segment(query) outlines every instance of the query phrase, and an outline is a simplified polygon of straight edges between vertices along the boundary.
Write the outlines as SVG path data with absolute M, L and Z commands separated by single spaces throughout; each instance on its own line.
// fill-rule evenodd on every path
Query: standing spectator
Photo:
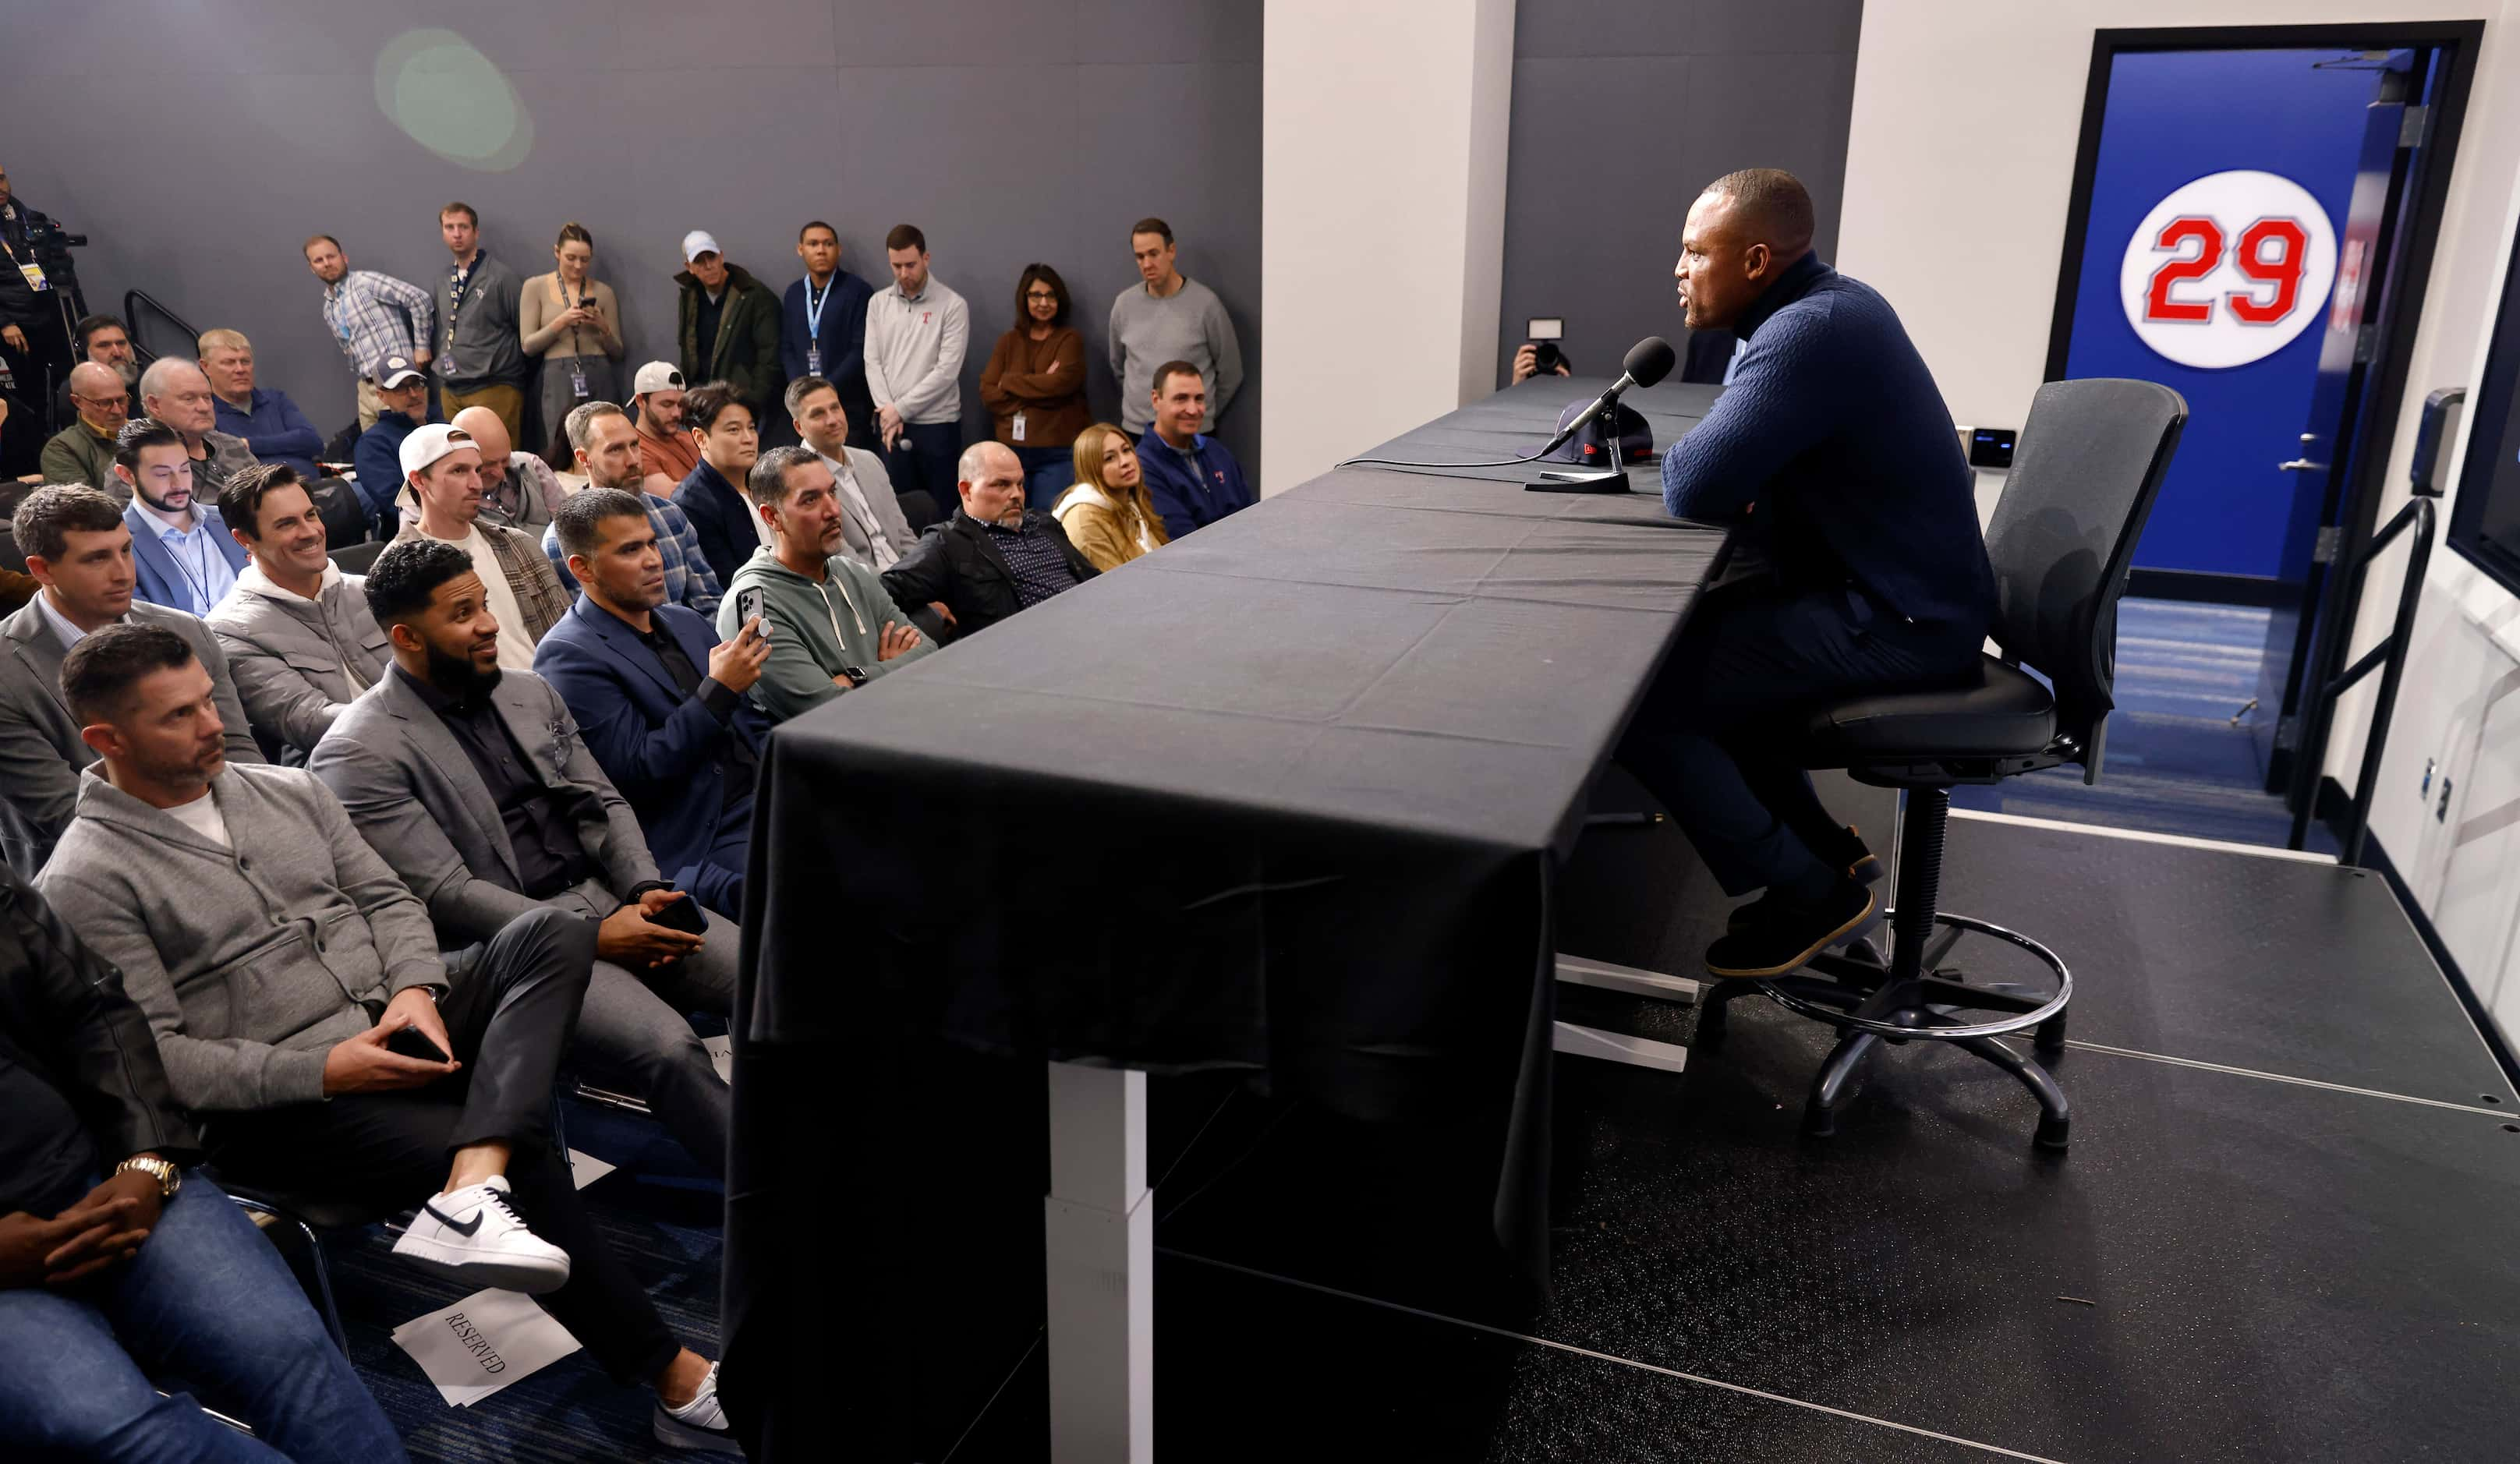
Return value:
M 595 402 L 573 410 L 563 426 L 587 489 L 613 488 L 638 495 L 644 503 L 656 539 L 667 601 L 713 617 L 721 596 L 720 586 L 687 515 L 667 496 L 649 485 L 661 480 L 643 479 L 640 461 L 641 438 L 620 407 L 608 402 Z M 543 548 L 564 592 L 573 596 L 580 591 L 554 526 L 544 529 Z
M 18 395 L 29 404 L 44 404 L 71 367 L 69 323 L 82 307 L 73 304 L 79 294 L 73 262 L 57 222 L 14 198 L 5 168 L 0 168 L 0 357 L 19 382 Z M 29 409 L 14 433 L 0 430 L 0 477 L 15 476 L 34 466 L 43 433 L 41 413 Z
M 1244 373 L 1238 338 L 1222 301 L 1210 288 L 1185 278 L 1176 267 L 1176 250 L 1172 227 L 1158 217 L 1140 219 L 1131 232 L 1131 248 L 1143 281 L 1114 299 L 1108 329 L 1110 364 L 1121 384 L 1124 427 L 1142 435 L 1152 420 L 1153 374 L 1160 363 L 1188 361 L 1199 375 L 1212 414 L 1195 426 L 1211 432 L 1238 390 Z
M 866 316 L 874 291 L 865 281 L 840 267 L 841 246 L 834 227 L 818 219 L 800 229 L 797 251 L 809 274 L 787 288 L 784 298 L 781 356 L 785 378 L 790 383 L 812 377 L 831 382 L 850 422 L 848 445 L 872 451 L 876 448 L 875 414 L 867 382 L 863 355 Z
M 441 384 L 441 405 L 447 416 L 472 405 L 486 406 L 499 415 L 513 439 L 522 436 L 522 379 L 526 371 L 518 323 L 520 280 L 506 264 L 487 255 L 478 243 L 477 212 L 459 200 L 440 209 L 441 236 L 452 256 L 451 267 L 434 299 L 434 367 Z
M 127 419 L 128 398 L 118 376 L 107 365 L 90 360 L 72 368 L 68 385 L 76 419 L 47 443 L 41 456 L 41 470 L 47 483 L 81 483 L 127 499 L 127 490 L 112 470 L 115 438 Z
M 430 360 L 429 323 L 433 306 L 428 290 L 379 272 L 351 270 L 337 238 L 319 233 L 302 246 L 311 272 L 325 285 L 322 315 L 356 377 L 360 429 L 365 432 L 383 409 L 373 368 L 386 358 L 399 358 L 425 369 Z
M 203 333 L 198 342 L 199 363 L 212 387 L 215 423 L 222 430 L 245 441 L 257 460 L 285 463 L 310 481 L 321 475 L 313 458 L 323 450 L 323 435 L 284 391 L 256 387 L 252 344 L 239 332 L 221 329 Z
M 1052 510 L 1072 543 L 1099 570 L 1107 571 L 1169 543 L 1169 536 L 1148 494 L 1140 460 L 1126 433 L 1110 423 L 1096 423 L 1078 435 L 1073 451 L 1074 483 Z
M 151 419 L 140 419 L 126 424 L 116 440 L 115 472 L 132 496 L 122 511 L 125 524 L 130 529 L 137 599 L 204 617 L 228 596 L 245 564 L 245 549 L 232 538 L 217 508 L 196 500 L 195 472 L 180 433 Z
M 644 491 L 667 496 L 699 463 L 696 440 L 683 427 L 683 409 L 687 377 L 669 362 L 651 361 L 636 373 L 632 405 Z
M 467 432 L 451 425 L 430 423 L 420 427 L 403 440 L 399 462 L 419 504 L 419 517 L 404 524 L 393 544 L 428 539 L 449 543 L 464 552 L 484 588 L 486 607 L 508 633 L 498 639 L 497 665 L 506 670 L 530 671 L 534 646 L 565 613 L 568 602 L 535 538 L 480 519 L 480 453 Z
M 919 228 L 903 223 L 887 234 L 887 257 L 894 281 L 870 303 L 864 356 L 878 443 L 897 491 L 922 491 L 940 508 L 955 502 L 961 416 L 960 374 L 968 346 L 968 306 L 959 294 L 931 276 L 927 244 Z
M 1074 477 L 1069 456 L 1077 434 L 1093 421 L 1085 395 L 1084 344 L 1080 333 L 1067 323 L 1071 304 L 1062 278 L 1047 263 L 1028 264 L 1017 282 L 1015 326 L 1001 336 L 980 379 L 980 396 L 993 415 L 996 440 L 1012 447 L 1025 467 L 1029 507 L 1048 510 Z
M 413 357 L 387 356 L 370 368 L 363 381 L 374 381 L 379 409 L 373 421 L 363 432 L 353 452 L 355 483 L 382 532 L 389 535 L 397 519 L 397 499 L 402 483 L 399 454 L 402 441 L 426 420 L 428 380 Z
M 1149 406 L 1153 419 L 1151 430 L 1140 438 L 1141 462 L 1150 499 L 1171 539 L 1177 539 L 1252 505 L 1256 500 L 1236 459 L 1222 443 L 1196 430 L 1208 415 L 1203 384 L 1194 365 L 1187 361 L 1173 361 L 1155 369 Z
M 555 248 L 556 270 L 527 281 L 520 296 L 521 350 L 528 358 L 541 358 L 541 413 L 546 431 L 558 442 L 568 413 L 582 403 L 615 398 L 613 364 L 624 354 L 616 296 L 610 285 L 591 279 L 593 247 L 590 232 L 574 221 L 562 226 Z
M 126 402 L 126 416 L 142 415 L 136 387 L 141 372 L 126 327 L 116 318 L 108 314 L 93 314 L 80 319 L 73 329 L 73 353 L 78 364 L 93 362 L 111 368 L 120 379 Z M 55 400 L 56 420 L 74 416 L 77 409 L 70 399 L 70 386 L 66 378 Z
M 773 546 L 771 527 L 762 519 L 744 485 L 759 453 L 758 431 L 748 408 L 726 382 L 712 382 L 690 392 L 682 403 L 687 426 L 699 449 L 700 462 L 674 491 L 673 500 L 693 524 L 708 563 L 721 585 L 729 584 L 735 572 L 757 549 Z
M 777 397 L 780 364 L 780 306 L 772 293 L 744 269 L 727 263 L 717 242 L 708 232 L 696 230 L 684 237 L 683 249 L 688 268 L 675 277 L 680 288 L 678 337 L 683 375 L 691 381 L 721 381 L 729 385 L 758 422 Z
M 257 461 L 242 439 L 215 429 L 214 399 L 207 377 L 194 361 L 168 357 L 154 362 L 143 375 L 140 388 L 145 416 L 176 429 L 183 437 L 194 470 L 194 492 L 213 497 L 235 473 L 255 466 Z
M 980 442 L 964 452 L 958 466 L 961 508 L 953 517 L 926 530 L 913 551 L 880 578 L 896 605 L 941 601 L 950 611 L 949 623 L 958 639 L 968 636 L 1096 576 L 1100 571 L 1073 547 L 1053 514 L 1025 508 L 1021 464 L 1004 444 Z
M 300 762 L 349 703 L 379 680 L 391 658 L 387 640 L 366 603 L 360 577 L 344 575 L 326 554 L 326 528 L 310 495 L 293 470 L 275 463 L 239 475 L 224 489 L 219 508 L 231 533 L 250 555 L 234 591 L 204 622 L 229 659 L 230 671 L 247 715 L 256 733 L 291 750 Z

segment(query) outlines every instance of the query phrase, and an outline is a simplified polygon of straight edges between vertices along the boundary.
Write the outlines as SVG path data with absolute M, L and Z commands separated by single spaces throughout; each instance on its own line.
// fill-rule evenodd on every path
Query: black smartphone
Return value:
M 705 916 L 696 902 L 687 894 L 682 899 L 668 903 L 658 911 L 645 916 L 651 922 L 695 935 L 704 935 L 706 931 Z
M 764 591 L 757 587 L 748 587 L 739 592 L 737 599 L 737 623 L 739 635 L 744 624 L 758 617 L 765 633 L 770 625 L 766 612 L 766 596 Z
M 450 1056 L 437 1045 L 430 1038 L 415 1026 L 405 1026 L 390 1034 L 385 1042 L 386 1048 L 396 1054 L 420 1060 L 441 1064 L 451 1061 Z

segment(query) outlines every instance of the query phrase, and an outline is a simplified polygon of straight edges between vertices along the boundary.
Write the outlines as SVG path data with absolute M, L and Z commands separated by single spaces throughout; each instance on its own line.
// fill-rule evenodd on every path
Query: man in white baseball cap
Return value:
M 698 446 L 691 434 L 683 429 L 682 403 L 688 383 L 684 374 L 670 362 L 652 361 L 641 367 L 635 375 L 632 408 L 644 491 L 666 496 L 698 466 Z
M 716 239 L 706 231 L 695 230 L 685 236 L 682 246 L 687 268 L 676 277 L 681 288 L 679 319 L 680 365 L 687 381 L 694 386 L 724 379 L 759 420 L 764 420 L 781 384 L 779 358 L 780 299 L 745 270 L 728 263 Z
M 536 540 L 515 529 L 478 521 L 481 503 L 481 454 L 471 433 L 445 422 L 419 426 L 402 440 L 398 459 L 406 481 L 419 502 L 420 518 L 404 523 L 394 542 L 428 538 L 453 543 L 465 550 L 484 586 L 490 611 L 498 623 L 497 661 L 502 670 L 531 671 L 535 644 L 567 612 L 569 601 Z

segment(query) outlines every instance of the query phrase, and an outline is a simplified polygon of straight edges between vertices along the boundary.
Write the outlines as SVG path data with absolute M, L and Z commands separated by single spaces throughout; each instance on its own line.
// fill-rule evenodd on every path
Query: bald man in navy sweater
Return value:
M 1877 920 L 1879 865 L 1858 835 L 1825 813 L 1784 732 L 1822 702 L 1872 689 L 1933 688 L 1972 676 L 1995 605 L 1994 582 L 1973 502 L 1973 482 L 1942 397 L 1895 313 L 1877 291 L 1835 271 L 1813 254 L 1814 208 L 1802 183 L 1778 169 L 1750 169 L 1716 180 L 1689 209 L 1675 278 L 1689 329 L 1730 331 L 1743 341 L 1728 390 L 1663 460 L 1664 503 L 1673 515 L 1733 528 L 1733 554 L 1690 613 L 1680 642 L 1620 748 L 1619 759 L 1675 817 L 1729 895 L 1766 891 L 1706 953 L 1707 971 L 1719 978 L 1780 975 Z

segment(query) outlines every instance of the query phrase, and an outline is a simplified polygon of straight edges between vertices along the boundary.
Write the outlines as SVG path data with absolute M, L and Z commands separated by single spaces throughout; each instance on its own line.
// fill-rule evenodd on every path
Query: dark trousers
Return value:
M 1807 893 L 1822 889 L 1833 873 L 1811 852 L 1842 827 L 1820 802 L 1797 752 L 1800 718 L 1827 700 L 1868 690 L 1932 687 L 1965 675 L 1977 662 L 1983 630 L 1908 624 L 1852 588 L 1798 591 L 1765 580 L 1728 586 L 1701 598 L 1615 756 L 1679 822 L 1727 894 L 1737 897 L 1767 887 Z
M 507 1172 L 513 1206 L 538 1235 L 570 1255 L 568 1283 L 537 1300 L 617 1381 L 646 1381 L 679 1351 L 644 1290 L 603 1239 L 577 1194 L 567 1164 L 550 1143 L 551 1087 L 594 965 L 595 924 L 579 916 L 545 909 L 523 914 L 487 943 L 469 969 L 456 973 L 440 1010 L 463 1070 L 423 1089 L 338 1095 L 321 1102 L 219 1116 L 209 1136 L 215 1162 L 240 1181 L 338 1196 L 382 1209 L 404 1209 L 439 1192 L 453 1150 L 470 1143 L 502 1138 L 514 1148 Z
M 949 518 L 959 504 L 957 466 L 961 450 L 960 425 L 954 422 L 905 423 L 906 442 L 884 450 L 881 455 L 896 494 L 915 490 L 927 492 L 941 518 Z

